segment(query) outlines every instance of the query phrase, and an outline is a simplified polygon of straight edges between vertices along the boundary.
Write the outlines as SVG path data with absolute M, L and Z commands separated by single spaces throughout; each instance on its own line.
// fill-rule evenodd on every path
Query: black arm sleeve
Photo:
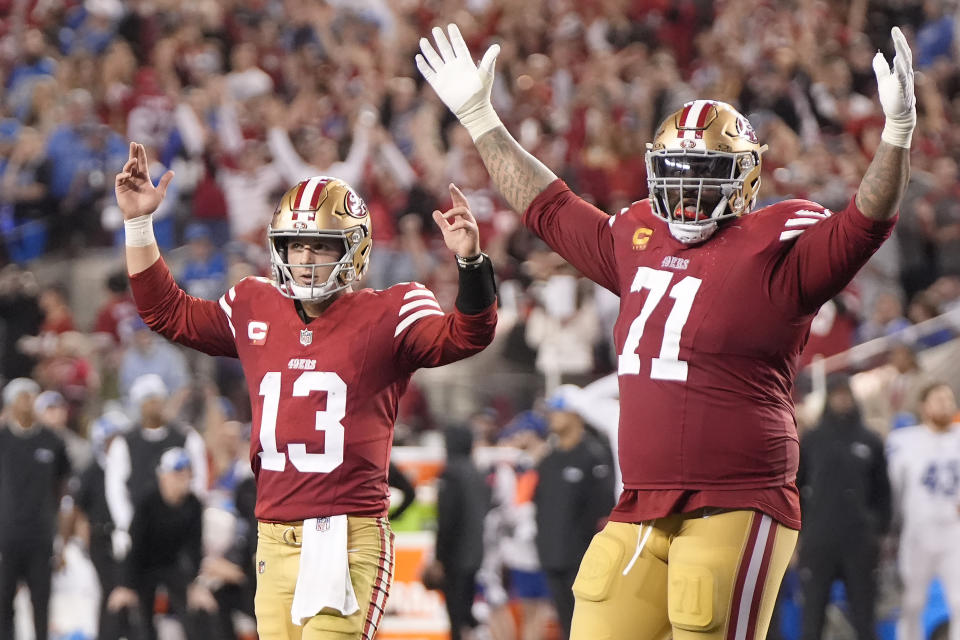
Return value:
M 459 275 L 459 289 L 455 307 L 461 312 L 468 315 L 474 315 L 489 308 L 496 300 L 496 285 L 493 266 L 489 257 L 485 255 L 478 267 L 458 267 Z
M 413 485 L 404 473 L 391 461 L 389 467 L 388 484 L 401 492 L 403 496 L 401 503 L 394 510 L 390 512 L 389 517 L 392 520 L 400 517 L 403 512 L 412 504 L 415 498 L 415 489 Z

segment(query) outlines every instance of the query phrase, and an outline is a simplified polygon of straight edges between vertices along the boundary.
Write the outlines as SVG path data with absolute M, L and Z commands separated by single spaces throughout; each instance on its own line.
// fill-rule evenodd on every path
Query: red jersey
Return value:
M 620 397 L 619 456 L 625 491 L 611 517 L 616 521 L 637 522 L 705 507 L 758 509 L 793 529 L 800 526 L 799 500 L 795 485 L 799 448 L 790 390 L 811 322 L 819 306 L 839 292 L 889 235 L 895 221 L 875 222 L 862 215 L 853 203 L 837 214 L 803 199 L 781 202 L 722 225 L 707 242 L 686 246 L 673 238 L 665 221 L 653 215 L 648 200 L 638 201 L 612 218 L 580 199 L 558 179 L 534 200 L 522 219 L 527 226 L 588 277 L 622 297 L 614 335 L 618 355 Z
M 282 296 L 271 281 L 253 277 L 242 280 L 217 302 L 193 298 L 177 287 L 162 259 L 130 280 L 140 314 L 151 328 L 173 340 L 209 354 L 240 357 L 252 402 L 251 463 L 257 479 L 257 519 L 284 522 L 329 515 L 384 516 L 388 505 L 387 472 L 398 401 L 416 368 L 447 364 L 482 350 L 492 340 L 496 322 L 496 305 L 474 316 L 457 311 L 445 315 L 431 292 L 420 284 L 400 284 L 383 291 L 366 289 L 340 296 L 319 317 L 303 323 L 292 300 Z

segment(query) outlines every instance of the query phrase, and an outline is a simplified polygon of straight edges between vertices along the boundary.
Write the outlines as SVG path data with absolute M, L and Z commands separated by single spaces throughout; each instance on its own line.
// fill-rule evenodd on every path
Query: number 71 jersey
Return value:
M 368 289 L 340 296 L 318 317 L 304 324 L 292 301 L 280 295 L 272 282 L 259 278 L 247 278 L 221 298 L 220 305 L 229 320 L 248 385 L 253 413 L 251 460 L 257 479 L 257 518 L 267 521 L 293 521 L 328 515 L 382 516 L 386 513 L 388 494 L 386 478 L 398 401 L 417 367 L 442 365 L 475 353 L 489 342 L 496 317 L 495 309 L 470 317 L 458 312 L 444 315 L 431 291 L 418 284 L 401 284 L 380 292 Z
M 524 215 L 524 223 L 585 275 L 620 296 L 620 310 L 614 333 L 618 357 L 620 400 L 619 456 L 625 490 L 743 491 L 794 486 L 799 450 L 790 391 L 810 324 L 819 306 L 841 290 L 889 234 L 894 222 L 871 222 L 851 204 L 836 215 L 811 201 L 793 200 L 766 207 L 722 225 L 704 244 L 684 245 L 673 238 L 666 223 L 651 212 L 648 200 L 639 201 L 611 218 L 577 197 L 558 180 L 538 196 Z M 790 513 L 771 514 L 789 526 L 800 527 L 795 490 Z M 747 501 L 735 504 L 712 504 L 703 506 L 758 508 Z

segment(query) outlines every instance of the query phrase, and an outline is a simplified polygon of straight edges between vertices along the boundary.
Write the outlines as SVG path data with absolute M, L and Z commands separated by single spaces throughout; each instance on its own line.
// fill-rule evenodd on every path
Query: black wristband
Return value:
M 458 267 L 459 277 L 459 289 L 455 307 L 461 312 L 468 315 L 477 314 L 491 306 L 496 300 L 496 285 L 492 263 L 488 256 L 481 254 L 482 259 L 476 266 Z

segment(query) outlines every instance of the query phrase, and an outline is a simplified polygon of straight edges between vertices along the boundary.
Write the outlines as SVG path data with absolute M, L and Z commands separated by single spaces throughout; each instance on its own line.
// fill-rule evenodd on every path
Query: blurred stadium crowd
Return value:
M 912 155 L 913 177 L 893 236 L 845 292 L 825 307 L 815 323 L 804 363 L 883 338 L 867 359 L 830 360 L 832 369 L 881 369 L 855 386 L 869 426 L 883 437 L 895 426 L 914 423 L 921 383 L 957 370 L 924 371 L 923 354 L 954 339 L 960 296 L 960 22 L 951 0 L 674 0 L 0 0 L 0 380 L 31 377 L 47 392 L 37 414 L 61 432 L 78 474 L 106 445 L 93 427 L 104 415 L 138 417 L 128 392 L 142 374 L 158 374 L 169 392 L 167 416 L 193 426 L 206 442 L 208 500 L 232 489 L 247 454 L 243 442 L 251 414 L 238 364 L 185 352 L 148 331 L 135 314 L 122 269 L 122 221 L 113 196 L 113 177 L 124 164 L 129 139 L 146 144 L 155 178 L 171 167 L 177 174 L 154 223 L 158 240 L 182 286 L 193 295 L 214 299 L 247 274 L 268 275 L 265 229 L 279 196 L 298 179 L 322 173 L 345 179 L 364 196 L 373 216 L 374 247 L 367 287 L 414 280 L 430 285 L 445 308 L 453 308 L 457 273 L 429 217 L 445 204 L 449 181 L 461 186 L 481 226 L 481 239 L 499 272 L 502 310 L 497 340 L 491 350 L 439 372 L 421 371 L 403 400 L 396 444 L 436 443 L 438 431 L 452 421 L 471 425 L 478 444 L 491 445 L 518 432 L 517 414 L 546 410 L 539 401 L 564 382 L 583 386 L 616 370 L 610 335 L 618 300 L 586 281 L 524 229 L 493 189 L 471 140 L 412 68 L 418 39 L 434 25 L 456 22 L 474 52 L 497 40 L 502 47 L 493 98 L 497 111 L 523 144 L 582 195 L 609 213 L 646 196 L 644 148 L 659 120 L 689 99 L 710 97 L 737 105 L 767 145 L 759 205 L 796 196 L 841 209 L 852 196 L 878 141 L 883 122 L 870 60 L 894 24 L 902 26 L 914 49 L 919 114 Z M 817 393 L 808 376 L 799 383 L 801 403 Z M 815 423 L 817 410 L 800 412 L 801 423 Z M 56 405 L 66 410 L 52 418 L 43 413 Z

